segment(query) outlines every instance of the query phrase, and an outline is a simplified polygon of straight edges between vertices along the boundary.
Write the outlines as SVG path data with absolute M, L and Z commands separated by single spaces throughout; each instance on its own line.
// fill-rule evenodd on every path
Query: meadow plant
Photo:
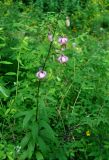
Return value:
M 1 16 L 0 21 L 0 42 L 1 52 L 0 56 L 1 60 L 0 65 L 1 77 L 0 81 L 1 105 L 0 112 L 1 128 L 0 139 L 1 137 L 0 148 L 0 156 L 1 160 L 27 160 L 25 159 L 34 160 L 90 160 L 94 159 L 99 160 L 107 160 L 109 156 L 109 116 L 108 112 L 109 108 L 109 68 L 108 41 L 109 37 L 108 30 L 108 13 L 107 0 L 105 3 L 100 0 L 99 3 L 96 1 L 74 1 L 72 4 L 69 0 L 61 2 L 55 1 L 50 2 L 45 0 L 41 1 L 39 0 L 35 3 L 19 2 L 8 1 L 0 2 L 1 8 L 0 12 Z M 37 69 L 41 66 L 41 69 Z

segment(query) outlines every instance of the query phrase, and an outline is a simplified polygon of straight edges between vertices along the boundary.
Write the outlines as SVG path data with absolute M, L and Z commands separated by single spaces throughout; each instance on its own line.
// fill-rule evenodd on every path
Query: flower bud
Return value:
M 36 77 L 40 78 L 38 79 L 43 79 L 46 75 L 47 74 L 46 71 L 41 70 L 36 73 Z
M 74 48 L 78 45 L 75 43 L 76 42 L 72 43 L 73 48 Z
M 63 54 L 58 57 L 58 61 L 61 63 L 66 63 L 68 61 L 68 57 Z
M 48 39 L 51 43 L 53 40 L 53 35 L 50 33 L 48 33 Z
M 69 17 L 66 17 L 66 27 L 70 27 L 70 21 Z
M 65 49 L 65 47 L 62 47 L 61 50 L 64 51 Z

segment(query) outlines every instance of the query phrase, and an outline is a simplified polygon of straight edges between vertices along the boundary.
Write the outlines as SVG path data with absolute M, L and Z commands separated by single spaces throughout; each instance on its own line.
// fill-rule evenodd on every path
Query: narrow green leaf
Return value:
M 41 120 L 39 123 L 40 129 L 43 128 L 45 129 L 41 130 L 41 133 L 45 135 L 43 136 L 47 136 L 45 137 L 53 141 L 56 141 L 55 133 L 49 124 L 45 121 Z
M 13 160 L 13 157 L 11 155 L 7 155 L 7 156 L 9 160 Z
M 33 110 L 31 111 L 29 111 L 27 112 L 23 121 L 23 128 L 25 128 L 30 120 L 31 118 L 34 114 Z
M 7 90 L 5 87 L 1 86 L 0 85 L 0 90 L 1 94 L 7 98 L 8 96 L 9 98 L 9 93 L 8 95 Z
M 4 75 L 11 75 L 9 76 L 16 75 L 16 73 L 14 72 L 8 72 Z
M 31 159 L 32 157 L 33 151 L 34 153 L 35 143 L 31 140 L 28 144 L 28 150 L 27 148 L 28 152 L 28 158 Z
M 34 124 L 33 123 L 31 130 L 32 128 L 32 136 L 34 141 L 36 142 L 38 138 L 38 125 L 35 121 Z
M 0 61 L 0 64 L 14 64 L 12 62 L 4 61 Z
M 22 149 L 27 145 L 30 139 L 30 135 L 31 137 L 30 133 L 27 133 L 23 139 L 22 138 L 21 145 Z
M 40 118 L 43 117 L 43 120 L 48 121 L 48 116 L 47 111 L 45 105 L 45 103 L 43 99 L 40 99 L 39 106 L 40 104 L 39 111 L 39 116 Z
M 27 112 L 27 111 L 22 111 L 18 113 L 15 115 L 15 118 L 20 118 L 18 117 L 25 116 Z
M 45 142 L 42 137 L 39 136 L 38 138 L 38 142 L 39 148 L 42 152 L 46 154 L 47 152 L 48 147 L 46 143 Z
M 19 158 L 21 160 L 25 160 L 28 156 L 28 151 L 26 150 L 27 151 L 23 151 L 23 152 Z
M 44 158 L 41 152 L 37 152 L 36 155 L 36 159 L 39 160 L 44 160 Z

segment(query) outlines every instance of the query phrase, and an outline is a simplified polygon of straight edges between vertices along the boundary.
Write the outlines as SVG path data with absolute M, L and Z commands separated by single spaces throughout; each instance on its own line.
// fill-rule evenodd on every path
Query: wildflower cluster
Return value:
M 58 41 L 61 47 L 61 50 L 64 50 L 66 47 L 68 40 L 68 38 L 64 37 L 59 37 Z M 46 71 L 43 71 L 43 69 L 41 69 L 36 73 L 36 77 L 38 77 L 38 79 L 42 79 L 46 77 L 47 73 Z M 66 55 L 62 54 L 57 58 L 57 59 L 59 63 L 64 64 L 62 63 L 66 63 L 69 59 Z M 53 40 L 53 35 L 50 33 L 48 33 L 48 39 L 51 43 Z

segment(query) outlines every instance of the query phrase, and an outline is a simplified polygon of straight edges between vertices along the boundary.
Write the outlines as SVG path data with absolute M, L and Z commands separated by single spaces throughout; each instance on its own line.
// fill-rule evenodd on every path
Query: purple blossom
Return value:
M 66 45 L 66 44 L 68 41 L 69 40 L 65 37 L 60 37 L 58 40 L 58 42 L 62 45 Z
M 68 57 L 63 54 L 58 57 L 58 61 L 61 63 L 66 63 L 68 61 Z
M 38 79 L 43 79 L 46 75 L 47 74 L 46 71 L 41 70 L 36 73 L 36 77 L 40 78 Z

